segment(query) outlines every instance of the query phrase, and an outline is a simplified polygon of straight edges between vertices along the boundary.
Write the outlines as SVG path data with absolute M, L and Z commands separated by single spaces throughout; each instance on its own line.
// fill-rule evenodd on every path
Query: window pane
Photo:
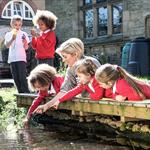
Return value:
M 11 16 L 11 10 L 7 10 L 7 16 Z
M 15 16 L 16 14 L 22 16 L 23 4 L 19 2 L 14 2 L 14 12 Z
M 107 7 L 102 7 L 98 9 L 98 35 L 100 36 L 108 34 L 107 33 L 107 28 L 108 24 L 107 26 L 108 22 Z
M 84 5 L 91 4 L 92 4 L 92 0 L 84 0 Z
M 14 11 L 14 15 L 17 15 L 17 13 L 18 12 Z
M 87 10 L 85 13 L 85 36 L 86 38 L 93 37 L 93 10 L 91 9 L 92 10 Z
M 18 10 L 22 9 L 20 7 L 20 5 L 16 4 L 16 9 Z
M 11 9 L 11 5 L 9 4 L 7 7 L 7 9 Z
M 25 13 L 25 17 L 28 18 L 29 18 L 29 12 L 27 10 Z
M 28 10 L 28 9 L 25 5 L 25 11 Z
M 31 13 L 30 11 L 30 18 L 34 18 L 33 17 Z
M 123 7 L 122 3 L 118 3 L 120 4 L 114 4 L 113 7 L 113 33 L 121 33 L 122 31 L 122 17 Z
M 5 17 L 6 15 L 6 9 L 3 14 Z
M 108 0 L 96 0 L 96 3 L 106 2 Z

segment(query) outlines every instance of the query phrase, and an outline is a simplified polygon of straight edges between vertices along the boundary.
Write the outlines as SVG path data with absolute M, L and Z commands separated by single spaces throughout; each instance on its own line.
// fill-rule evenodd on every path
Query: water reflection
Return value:
M 75 135 L 73 136 L 68 133 L 56 132 L 45 131 L 40 129 L 32 129 L 28 130 L 22 130 L 9 132 L 0 134 L 0 149 L 3 150 L 105 150 L 129 150 L 129 148 L 122 146 L 115 146 L 104 144 L 100 144 L 99 141 L 97 141 L 90 139 L 84 138 L 80 136 Z

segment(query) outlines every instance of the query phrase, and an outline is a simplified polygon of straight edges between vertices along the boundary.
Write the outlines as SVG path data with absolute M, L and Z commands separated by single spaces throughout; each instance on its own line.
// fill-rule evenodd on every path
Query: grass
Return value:
M 22 121 L 25 116 L 27 110 L 24 108 L 17 108 L 16 100 L 14 94 L 17 93 L 16 89 L 14 88 L 0 88 L 0 131 L 9 130 L 10 130 L 15 127 L 16 129 L 17 127 L 17 129 L 22 127 Z

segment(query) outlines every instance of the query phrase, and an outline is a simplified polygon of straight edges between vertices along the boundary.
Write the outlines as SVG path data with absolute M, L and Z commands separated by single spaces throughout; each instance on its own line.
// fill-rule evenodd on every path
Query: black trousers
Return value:
M 27 74 L 26 67 L 26 63 L 23 61 L 16 61 L 18 62 L 14 62 L 10 63 L 10 65 L 12 76 L 14 80 L 16 86 L 19 93 L 29 93 L 29 89 L 28 88 L 26 76 Z

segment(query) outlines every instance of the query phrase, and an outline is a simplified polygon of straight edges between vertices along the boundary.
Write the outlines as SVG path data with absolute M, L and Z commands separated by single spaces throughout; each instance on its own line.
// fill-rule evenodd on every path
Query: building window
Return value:
M 120 4 L 113 4 L 113 32 L 114 34 L 119 33 L 123 32 L 122 31 L 122 12 L 123 8 L 122 3 L 118 3 Z
M 8 2 L 4 8 L 2 12 L 2 18 L 12 19 L 10 18 L 14 15 L 18 15 L 22 16 L 23 19 L 28 20 L 32 20 L 33 16 L 34 16 L 34 12 L 32 8 L 25 2 L 21 0 L 19 1 L 20 0 L 13 1 L 15 0 Z
M 84 32 L 84 37 L 87 38 L 102 36 L 107 35 L 111 35 L 115 34 L 122 33 L 122 21 L 123 5 L 122 0 L 84 0 L 83 2 L 83 6 L 81 6 L 81 11 L 83 11 L 84 17 L 83 15 L 84 20 L 84 24 L 83 28 Z
M 107 7 L 102 7 L 98 8 L 98 36 L 102 36 L 107 34 L 108 19 L 107 11 Z
M 92 4 L 92 0 L 84 0 L 84 5 L 87 5 Z
M 88 9 L 85 13 L 85 37 L 88 38 L 93 37 L 93 11 L 91 8 L 89 11 Z

